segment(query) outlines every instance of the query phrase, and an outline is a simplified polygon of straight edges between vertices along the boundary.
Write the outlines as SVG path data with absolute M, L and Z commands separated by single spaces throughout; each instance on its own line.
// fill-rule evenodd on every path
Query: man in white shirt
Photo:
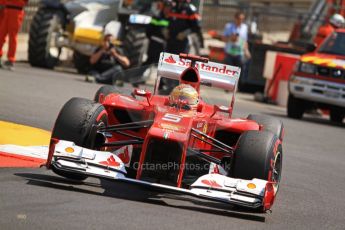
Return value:
M 224 60 L 227 65 L 237 66 L 241 68 L 241 77 L 245 73 L 247 69 L 248 61 L 251 57 L 248 46 L 248 26 L 244 22 L 245 18 L 245 14 L 239 10 L 235 15 L 234 22 L 228 23 L 225 25 L 223 40 L 226 44 L 224 50 L 226 55 Z
M 225 60 L 226 64 L 237 66 L 242 68 L 246 60 L 250 59 L 250 54 L 247 41 L 248 39 L 248 26 L 244 23 L 245 17 L 244 13 L 239 11 L 235 15 L 235 21 L 232 23 L 227 23 L 224 30 L 224 35 L 223 39 L 226 43 L 225 48 L 226 57 Z
M 224 36 L 227 37 L 231 35 L 232 34 L 239 34 L 239 37 L 245 41 L 249 40 L 248 39 L 248 27 L 244 22 L 245 18 L 245 14 L 242 12 L 240 11 L 235 14 L 235 21 L 233 22 L 227 23 L 224 30 Z

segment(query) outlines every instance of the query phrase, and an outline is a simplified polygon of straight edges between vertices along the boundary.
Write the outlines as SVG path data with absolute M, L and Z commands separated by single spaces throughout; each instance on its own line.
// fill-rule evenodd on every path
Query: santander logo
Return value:
M 214 73 L 223 74 L 231 77 L 239 74 L 238 70 L 236 69 L 229 69 L 227 65 L 223 65 L 219 64 L 220 65 L 214 65 L 206 63 L 196 63 L 195 67 L 196 66 L 199 69 L 210 72 Z M 178 62 L 174 59 L 172 55 L 168 56 L 170 57 L 164 59 L 164 63 L 165 62 L 169 64 L 176 64 L 180 66 L 187 67 L 188 67 L 191 65 L 191 61 L 184 59 L 180 59 L 180 57 Z
M 164 61 L 170 64 L 175 64 L 176 62 L 171 54 L 168 58 L 164 59 Z
M 129 151 L 127 145 L 126 147 L 122 153 L 118 154 L 118 157 L 122 160 L 124 164 L 128 164 L 130 161 Z
M 113 157 L 115 156 L 111 156 L 106 160 L 108 161 L 102 161 L 98 163 L 106 166 L 111 166 L 116 167 L 120 166 L 120 163 L 116 161 L 117 160 Z
M 209 186 L 213 188 L 219 188 L 223 187 L 216 182 L 217 181 L 211 180 L 205 180 L 207 179 L 200 181 L 204 184 Z

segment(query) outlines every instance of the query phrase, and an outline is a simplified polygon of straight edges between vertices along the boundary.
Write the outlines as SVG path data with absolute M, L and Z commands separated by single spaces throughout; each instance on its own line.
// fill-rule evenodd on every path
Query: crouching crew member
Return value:
M 115 48 L 116 47 L 112 44 L 113 36 L 109 34 L 104 36 L 103 44 L 91 55 L 90 60 L 90 64 L 92 65 L 92 69 L 86 77 L 86 81 L 95 81 L 99 83 L 108 84 L 112 84 L 116 83 L 122 87 L 124 78 L 123 73 L 123 68 L 127 68 L 130 66 L 130 62 L 128 58 L 120 53 L 120 51 Z

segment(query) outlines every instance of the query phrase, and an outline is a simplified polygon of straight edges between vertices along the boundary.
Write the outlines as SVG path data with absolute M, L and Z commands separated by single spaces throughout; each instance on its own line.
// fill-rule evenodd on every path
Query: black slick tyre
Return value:
M 278 136 L 280 140 L 283 140 L 284 132 L 284 126 L 281 120 L 278 119 L 270 116 L 264 115 L 255 114 L 251 114 L 246 118 L 257 122 L 258 124 L 263 126 L 263 130 L 269 131 Z
M 56 120 L 52 133 L 52 138 L 55 138 L 59 140 L 65 140 L 74 142 L 78 146 L 94 149 L 98 143 L 96 143 L 99 139 L 97 135 L 96 130 L 98 126 L 107 126 L 108 120 L 107 114 L 105 108 L 100 104 L 87 99 L 81 98 L 72 98 L 64 105 L 59 114 Z M 87 178 L 86 176 L 72 173 L 60 170 L 52 166 L 52 170 L 57 174 L 71 179 L 78 180 L 83 180 Z
M 96 93 L 94 97 L 94 101 L 96 102 L 100 102 L 100 96 L 101 94 L 105 97 L 110 94 L 114 93 L 124 95 L 130 96 L 130 92 L 126 91 L 115 86 L 109 85 L 105 85 L 101 87 L 100 87 Z
M 269 131 L 247 131 L 242 134 L 239 139 L 237 143 L 234 155 L 233 163 L 231 171 L 231 176 L 235 178 L 250 180 L 254 178 L 261 179 L 276 183 L 275 189 L 278 190 L 281 176 L 282 164 L 282 149 L 281 142 L 276 135 Z

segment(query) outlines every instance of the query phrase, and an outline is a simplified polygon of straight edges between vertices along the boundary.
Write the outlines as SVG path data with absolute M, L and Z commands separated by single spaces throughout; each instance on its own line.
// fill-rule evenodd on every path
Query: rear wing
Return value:
M 240 75 L 241 69 L 238 67 L 217 63 L 213 62 L 209 62 L 205 63 L 196 61 L 196 67 L 198 68 L 200 77 L 200 84 L 223 89 L 225 90 L 234 91 L 238 80 Z M 179 80 L 181 74 L 185 69 L 191 65 L 191 60 L 181 58 L 177 55 L 163 52 L 160 54 L 160 58 L 158 66 L 158 77 L 171 78 L 169 79 Z

